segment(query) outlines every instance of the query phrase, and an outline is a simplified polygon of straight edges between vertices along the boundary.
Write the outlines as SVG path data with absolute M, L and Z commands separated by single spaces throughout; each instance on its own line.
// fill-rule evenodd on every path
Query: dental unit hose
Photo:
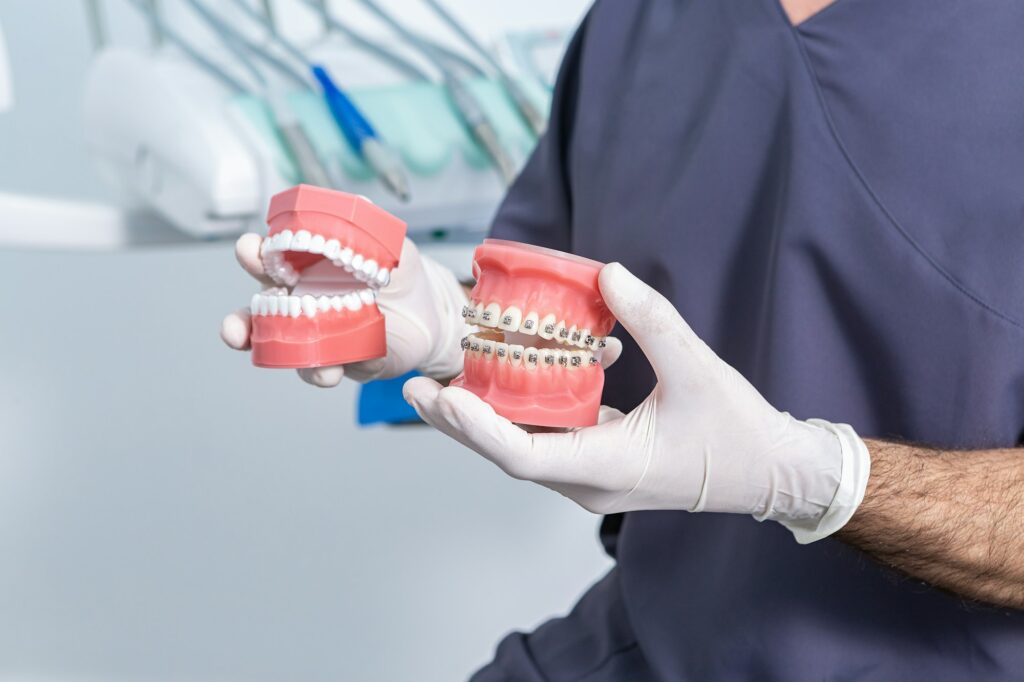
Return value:
M 324 67 L 312 64 L 302 50 L 275 31 L 268 19 L 248 5 L 245 0 L 234 0 L 234 4 L 248 16 L 268 30 L 273 40 L 296 60 L 311 70 L 312 76 L 320 86 L 328 108 L 335 122 L 352 148 L 370 167 L 386 189 L 403 201 L 408 201 L 410 197 L 408 181 L 398 158 L 383 141 L 366 117 L 344 92 L 334 82 Z
M 502 84 L 510 96 L 521 115 L 535 134 L 539 136 L 544 132 L 547 124 L 545 116 L 529 97 L 516 80 L 512 78 L 496 59 L 479 42 L 466 28 L 462 23 L 443 6 L 439 0 L 423 0 L 439 17 L 471 48 L 495 70 Z
M 399 162 L 389 147 L 382 143 L 376 131 L 355 105 L 335 84 L 328 73 L 322 66 L 313 65 L 312 73 L 321 86 L 327 106 L 349 143 L 364 159 L 373 170 L 387 189 L 403 201 L 408 201 L 410 194 L 407 180 Z

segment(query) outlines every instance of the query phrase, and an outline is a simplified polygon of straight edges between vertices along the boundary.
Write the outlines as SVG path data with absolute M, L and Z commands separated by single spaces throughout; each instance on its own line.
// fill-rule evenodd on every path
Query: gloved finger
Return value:
M 345 373 L 351 379 L 359 383 L 365 383 L 381 377 L 387 367 L 387 358 L 383 357 L 349 364 L 345 366 Z
M 266 275 L 260 255 L 262 240 L 261 236 L 254 233 L 246 233 L 237 240 L 235 246 L 235 252 L 236 258 L 243 269 L 265 286 L 269 286 L 273 284 L 272 280 Z
M 600 363 L 605 371 L 616 362 L 622 353 L 623 346 L 620 339 L 609 336 L 605 338 L 606 346 L 601 352 L 600 357 Z
M 427 377 L 417 377 L 405 382 L 402 394 L 426 422 L 489 460 L 512 477 L 534 481 L 543 476 L 543 462 L 539 460 L 533 447 L 533 436 L 494 412 L 493 408 L 474 394 L 459 387 L 443 387 Z M 551 437 L 557 434 L 544 434 Z
M 650 362 L 660 382 L 669 378 L 671 385 L 678 386 L 681 379 L 679 372 L 693 367 L 693 361 L 703 363 L 717 357 L 691 329 L 668 300 L 658 292 L 639 279 L 619 263 L 610 263 L 603 268 L 599 276 L 599 283 L 604 300 L 613 314 L 636 341 Z
M 337 386 L 345 375 L 345 369 L 342 365 L 310 368 L 303 368 L 296 370 L 302 380 L 311 385 L 322 388 L 328 388 Z
M 226 316 L 222 322 L 220 333 L 221 339 L 230 347 L 237 350 L 247 350 L 250 346 L 250 341 L 251 323 L 249 310 L 243 308 Z

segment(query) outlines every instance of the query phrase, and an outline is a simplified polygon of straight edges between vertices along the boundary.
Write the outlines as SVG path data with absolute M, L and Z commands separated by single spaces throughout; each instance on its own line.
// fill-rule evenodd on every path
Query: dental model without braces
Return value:
M 405 233 L 405 224 L 362 197 L 301 184 L 272 197 L 267 219 L 270 229 L 261 246 L 261 257 L 266 273 L 277 285 L 253 296 L 249 308 L 252 315 L 252 362 L 259 367 L 300 368 L 349 363 L 384 356 L 386 349 L 384 318 L 376 304 L 377 292 L 390 283 L 390 272 L 397 266 Z
M 465 354 L 464 373 L 451 382 L 478 395 L 492 406 L 496 412 L 517 423 L 540 426 L 568 427 L 592 425 L 597 422 L 604 376 L 598 356 L 615 321 L 600 295 L 596 280 L 603 264 L 563 252 L 502 240 L 487 239 L 474 253 L 473 273 L 478 280 L 462 313 L 466 321 L 484 329 L 461 340 Z

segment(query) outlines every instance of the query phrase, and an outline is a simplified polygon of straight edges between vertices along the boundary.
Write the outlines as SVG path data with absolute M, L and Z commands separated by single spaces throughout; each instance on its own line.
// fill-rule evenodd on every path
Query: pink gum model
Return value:
M 299 368 L 349 363 L 383 356 L 386 352 L 385 321 L 375 302 L 378 290 L 389 283 L 391 271 L 398 263 L 406 228 L 403 222 L 359 196 L 300 184 L 271 198 L 267 219 L 270 229 L 261 246 L 261 256 L 266 273 L 277 285 L 252 297 L 252 363 L 260 367 Z
M 478 279 L 463 314 L 467 321 L 488 329 L 462 339 L 465 352 L 464 372 L 451 383 L 469 390 L 490 404 L 498 414 L 520 424 L 554 427 L 576 427 L 596 424 L 601 401 L 604 375 L 597 356 L 615 321 L 603 301 L 597 284 L 602 263 L 557 251 L 503 240 L 487 239 L 474 253 L 473 273 Z

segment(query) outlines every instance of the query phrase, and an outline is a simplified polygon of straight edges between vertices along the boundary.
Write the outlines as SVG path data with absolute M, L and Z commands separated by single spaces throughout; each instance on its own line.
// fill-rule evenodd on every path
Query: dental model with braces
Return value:
M 345 364 L 386 355 L 385 320 L 376 304 L 377 292 L 390 283 L 390 272 L 397 266 L 405 234 L 405 223 L 379 208 L 363 197 L 301 184 L 272 197 L 267 219 L 270 229 L 260 248 L 265 272 L 277 284 L 253 296 L 249 307 L 252 315 L 252 362 L 259 367 L 300 368 Z
M 604 378 L 599 355 L 615 322 L 600 294 L 597 279 L 603 264 L 559 251 L 504 240 L 488 239 L 474 253 L 473 273 L 478 280 L 462 313 L 466 322 L 483 328 L 461 340 L 465 353 L 464 372 L 451 383 L 474 393 L 511 421 L 534 426 L 573 427 L 597 424 Z

